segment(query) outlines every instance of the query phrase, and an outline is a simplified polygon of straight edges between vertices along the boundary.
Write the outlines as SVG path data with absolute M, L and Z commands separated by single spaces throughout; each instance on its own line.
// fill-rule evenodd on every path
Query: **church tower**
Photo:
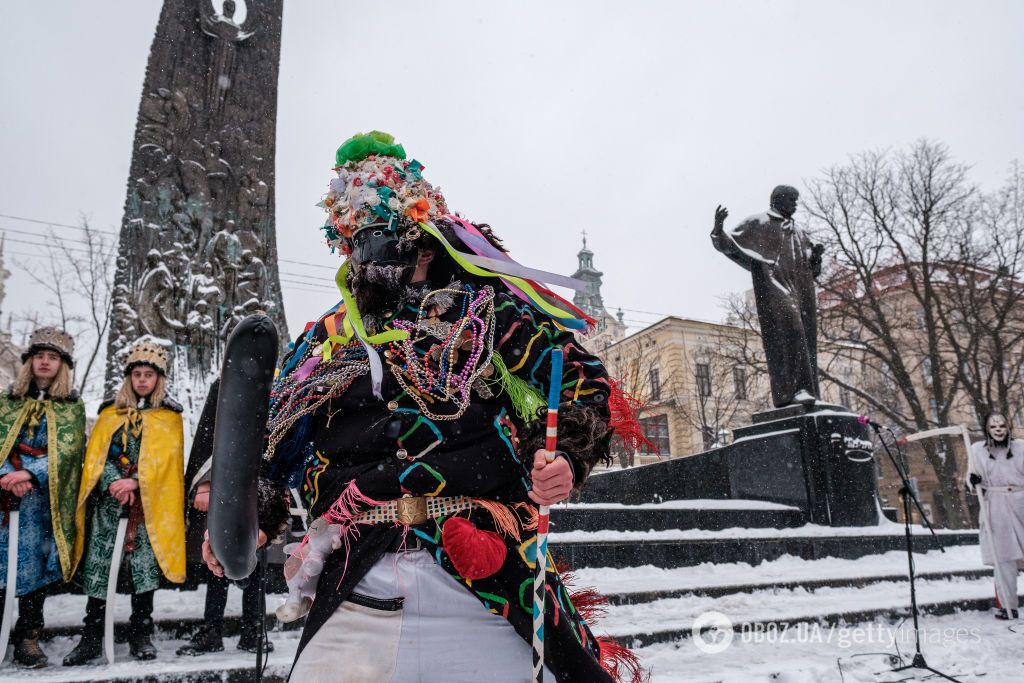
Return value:
M 587 246 L 585 230 L 583 236 L 583 247 L 578 253 L 578 268 L 572 277 L 585 281 L 588 285 L 586 291 L 577 291 L 574 296 L 573 303 L 582 310 L 592 317 L 599 320 L 606 314 L 600 291 L 603 273 L 595 268 L 593 264 L 594 253 Z
M 603 273 L 594 267 L 594 252 L 587 247 L 586 232 L 583 231 L 583 247 L 578 253 L 578 267 L 572 277 L 582 280 L 588 284 L 586 289 L 575 293 L 573 303 L 598 322 L 593 331 L 581 336 L 592 352 L 597 352 L 625 336 L 625 325 L 621 319 L 621 312 L 618 318 L 609 314 L 604 305 L 600 289 L 601 289 Z

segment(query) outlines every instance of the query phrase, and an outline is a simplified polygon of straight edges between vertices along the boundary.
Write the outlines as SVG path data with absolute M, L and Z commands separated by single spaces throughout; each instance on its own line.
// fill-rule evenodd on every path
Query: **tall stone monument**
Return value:
M 285 330 L 277 261 L 274 202 L 276 110 L 283 0 L 165 0 L 150 53 L 136 127 L 118 255 L 107 368 L 108 389 L 118 385 L 125 349 L 136 337 L 147 334 L 165 340 L 173 352 L 173 389 L 189 413 L 201 406 L 210 377 L 218 368 L 224 340 L 238 320 L 256 310 L 264 310 Z

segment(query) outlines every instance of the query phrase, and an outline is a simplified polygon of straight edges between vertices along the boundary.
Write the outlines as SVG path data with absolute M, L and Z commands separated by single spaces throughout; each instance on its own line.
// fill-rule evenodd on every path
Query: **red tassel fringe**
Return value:
M 650 673 L 644 670 L 639 661 L 638 657 L 629 649 L 608 638 L 598 638 L 601 667 L 618 683 L 647 683 L 650 679 Z
M 610 388 L 608 402 L 611 415 L 609 425 L 617 437 L 621 438 L 628 447 L 635 451 L 644 446 L 650 451 L 658 452 L 657 447 L 644 435 L 638 416 L 644 406 L 642 402 L 622 389 L 621 385 L 614 380 L 609 380 Z
M 637 656 L 628 648 L 619 644 L 611 638 L 606 637 L 597 639 L 600 655 L 600 664 L 616 683 L 648 683 L 651 674 L 643 668 Z M 608 599 L 593 589 L 574 589 L 573 585 L 576 578 L 565 561 L 556 561 L 556 568 L 561 582 L 569 594 L 570 600 L 582 618 L 593 628 L 595 622 L 606 614 Z
M 589 624 L 591 624 L 607 615 L 607 611 L 608 599 L 593 589 L 582 589 L 570 594 L 570 600 L 582 618 Z

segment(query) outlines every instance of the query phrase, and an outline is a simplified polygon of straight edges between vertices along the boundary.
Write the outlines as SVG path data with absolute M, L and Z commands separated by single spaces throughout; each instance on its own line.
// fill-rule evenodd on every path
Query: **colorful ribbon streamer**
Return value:
M 483 277 L 498 278 L 502 280 L 523 299 L 548 316 L 562 329 L 585 330 L 593 321 L 580 311 L 566 302 L 538 284 L 526 279 L 512 275 L 500 274 L 479 266 L 469 261 L 463 253 L 454 248 L 435 226 L 429 223 L 420 222 L 420 228 L 438 240 L 452 258 L 458 265 L 471 274 Z M 551 301 L 552 296 L 557 300 Z

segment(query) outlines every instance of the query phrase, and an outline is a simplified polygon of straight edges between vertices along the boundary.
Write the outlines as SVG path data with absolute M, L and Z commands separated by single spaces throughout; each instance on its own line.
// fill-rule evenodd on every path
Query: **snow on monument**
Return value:
M 125 350 L 136 337 L 146 334 L 165 341 L 173 353 L 171 375 L 175 393 L 189 415 L 199 412 L 212 374 L 218 370 L 225 338 L 238 321 L 255 310 L 265 310 L 281 329 L 285 329 L 277 262 L 274 203 L 276 105 L 283 0 L 165 0 L 150 53 L 136 127 L 118 255 L 106 374 L 108 389 L 118 383 Z

